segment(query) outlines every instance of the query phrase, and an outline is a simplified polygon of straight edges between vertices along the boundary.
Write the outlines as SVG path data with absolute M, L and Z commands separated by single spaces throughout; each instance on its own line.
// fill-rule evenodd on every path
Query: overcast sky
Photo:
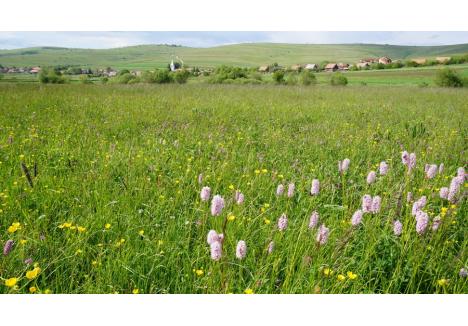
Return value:
M 110 48 L 144 44 L 175 44 L 194 47 L 209 47 L 228 44 L 254 42 L 297 43 L 325 44 L 354 43 L 388 44 L 399 45 L 442 45 L 468 43 L 468 32 L 0 32 L 0 49 L 10 49 L 39 46 L 51 46 L 81 48 Z

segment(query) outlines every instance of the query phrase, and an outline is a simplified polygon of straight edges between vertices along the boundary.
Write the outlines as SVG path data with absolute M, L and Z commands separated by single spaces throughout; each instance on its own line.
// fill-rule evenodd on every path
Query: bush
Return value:
M 188 79 L 190 74 L 188 71 L 184 70 L 178 70 L 180 71 L 176 71 L 173 76 L 176 83 L 177 82 L 179 84 L 183 84 L 187 82 Z
M 348 81 L 346 77 L 342 74 L 338 72 L 333 74 L 330 80 L 331 85 L 336 86 L 344 86 L 348 84 Z
M 101 77 L 101 82 L 102 84 L 106 84 L 109 80 L 109 78 L 107 77 L 103 77 L 102 79 Z
M 306 85 L 316 84 L 316 77 L 311 71 L 305 70 L 300 74 L 299 81 L 299 83 L 303 85 L 308 86 Z
M 117 82 L 121 84 L 127 84 L 132 80 L 137 78 L 133 75 L 129 73 L 125 73 L 117 77 Z
M 280 70 L 278 70 L 274 72 L 272 76 L 273 80 L 276 84 L 280 84 L 284 83 L 284 75 L 285 75 L 284 71 Z
M 464 82 L 462 78 L 458 75 L 458 73 L 453 70 L 446 68 L 439 70 L 436 75 L 435 80 L 436 85 L 443 87 L 463 87 Z
M 62 84 L 66 82 L 66 80 L 58 73 L 55 70 L 51 69 L 52 70 L 47 69 L 43 69 L 39 74 L 38 77 L 40 82 L 45 84 L 49 83 L 56 84 Z
M 160 84 L 173 82 L 173 78 L 171 74 L 168 70 L 158 70 L 154 72 L 153 79 L 154 82 Z
M 80 75 L 79 79 L 80 83 L 85 84 L 91 84 L 93 83 L 89 77 L 88 75 Z

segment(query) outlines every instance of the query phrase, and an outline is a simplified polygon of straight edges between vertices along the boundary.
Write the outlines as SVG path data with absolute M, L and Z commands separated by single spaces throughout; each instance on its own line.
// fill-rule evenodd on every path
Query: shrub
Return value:
M 276 70 L 272 75 L 273 80 L 276 84 L 280 84 L 284 83 L 284 75 L 285 75 L 284 71 L 280 70 Z
M 182 84 L 186 83 L 189 77 L 190 73 L 186 70 L 180 70 L 176 72 L 175 72 L 173 76 L 174 77 L 174 81 L 178 83 L 178 84 Z
M 158 70 L 156 71 L 155 71 L 153 79 L 155 83 L 161 84 L 165 83 L 169 83 L 173 82 L 173 78 L 170 72 L 166 70 Z
M 117 77 L 117 82 L 121 84 L 127 84 L 132 80 L 137 78 L 133 75 L 129 73 L 125 73 Z
M 102 77 L 101 79 L 101 83 L 104 84 L 106 84 L 109 80 L 109 78 L 107 77 Z
M 446 68 L 439 70 L 436 75 L 435 80 L 436 85 L 443 87 L 463 87 L 463 80 L 458 74 L 458 73 L 453 70 Z
M 91 84 L 93 83 L 89 77 L 88 75 L 80 75 L 79 79 L 80 83 L 85 84 Z
M 299 79 L 299 83 L 303 85 L 308 86 L 306 85 L 316 84 L 316 78 L 314 74 L 310 71 L 309 70 L 305 70 L 300 74 Z
M 342 74 L 338 72 L 333 74 L 330 80 L 331 85 L 336 86 L 344 86 L 348 84 L 348 81 L 346 77 Z
M 121 76 L 126 74 L 130 74 L 130 71 L 128 69 L 124 69 L 120 71 L 119 71 L 117 75 L 117 76 Z
M 39 73 L 38 77 L 40 82 L 43 83 L 62 84 L 66 82 L 66 80 L 58 73 L 55 70 L 51 69 L 44 69 Z

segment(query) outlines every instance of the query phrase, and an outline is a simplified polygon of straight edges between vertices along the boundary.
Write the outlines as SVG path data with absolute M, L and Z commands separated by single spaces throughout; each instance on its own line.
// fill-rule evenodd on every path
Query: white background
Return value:
M 50 0 L 3 0 L 0 6 L 0 31 L 228 31 L 424 31 L 468 31 L 468 1 L 414 1 L 406 0 L 376 1 L 327 1 L 321 2 L 290 0 L 271 1 L 237 0 L 233 1 L 211 0 L 146 1 Z M 468 302 L 467 295 L 230 295 L 0 295 L 0 325 L 137 325 L 142 322 L 146 325 L 251 325 L 347 325 L 461 325 L 466 323 L 466 309 Z

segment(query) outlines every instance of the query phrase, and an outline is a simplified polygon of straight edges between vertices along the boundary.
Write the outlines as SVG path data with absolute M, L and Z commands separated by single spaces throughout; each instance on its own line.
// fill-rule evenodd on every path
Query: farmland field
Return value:
M 262 85 L 253 86 L 193 84 L 181 85 L 51 85 L 0 83 L 0 239 L 5 252 L 0 262 L 0 293 L 468 293 L 467 276 L 462 272 L 468 268 L 467 241 L 468 228 L 465 178 L 451 201 L 439 197 L 439 190 L 450 185 L 467 161 L 468 113 L 468 89 L 381 87 L 297 87 Z M 365 212 L 360 223 L 351 224 L 353 214 L 362 207 L 362 197 L 367 194 L 381 197 L 381 204 L 373 213 Z M 424 228 L 411 213 L 423 195 L 428 201 L 417 210 L 428 215 Z M 416 154 L 415 168 L 410 169 L 402 163 L 402 151 Z M 432 179 L 425 176 L 425 163 L 445 166 Z M 224 198 L 224 209 L 210 207 L 214 194 Z M 207 235 L 211 229 L 224 234 L 224 240 L 211 238 L 208 246 Z M 350 159 L 349 170 L 339 174 L 338 161 Z M 316 178 L 320 183 L 318 194 L 310 195 L 311 183 Z M 209 200 L 200 200 L 202 187 L 210 187 Z M 384 160 L 388 165 L 388 174 L 379 174 L 379 165 Z M 370 170 L 378 173 L 375 181 L 365 182 Z M 317 224 L 309 225 L 313 211 L 319 215 Z M 401 234 L 395 235 L 395 221 L 402 222 Z M 239 240 L 245 241 L 247 249 L 236 250 Z M 286 188 L 281 196 L 276 194 L 280 183 Z M 221 250 L 212 252 L 215 241 Z M 291 182 L 296 188 L 287 195 Z M 246 197 L 239 200 L 239 191 Z

